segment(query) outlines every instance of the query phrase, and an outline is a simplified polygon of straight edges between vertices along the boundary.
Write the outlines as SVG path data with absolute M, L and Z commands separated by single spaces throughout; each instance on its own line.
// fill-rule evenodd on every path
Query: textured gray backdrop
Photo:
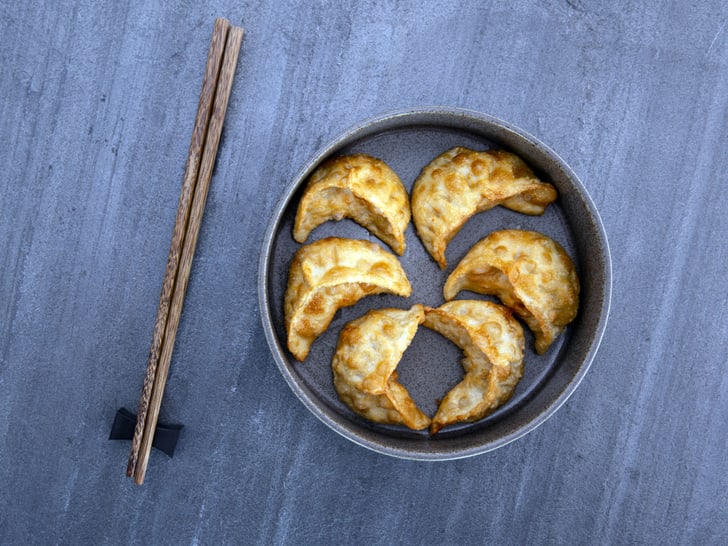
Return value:
M 468 544 L 724 544 L 728 542 L 728 311 L 726 198 L 728 147 L 728 12 L 725 2 L 557 1 L 536 2 L 258 2 L 3 2 L 0 9 L 0 538 L 1 543 L 278 544 L 287 543 Z M 602 214 L 613 252 L 614 284 L 611 321 L 592 369 L 569 402 L 543 426 L 513 444 L 476 458 L 442 463 L 408 462 L 370 452 L 336 435 L 310 414 L 291 392 L 272 361 L 261 327 L 256 292 L 258 257 L 267 218 L 288 180 L 320 145 L 352 124 L 388 110 L 420 105 L 458 106 L 482 111 L 516 124 L 554 148 L 578 173 Z M 177 341 L 161 419 L 186 424 L 174 459 L 154 451 L 144 487 L 137 487 L 123 475 L 130 443 L 107 441 L 114 413 L 121 405 L 136 410 L 212 24 L 219 15 L 245 27 L 246 33 Z

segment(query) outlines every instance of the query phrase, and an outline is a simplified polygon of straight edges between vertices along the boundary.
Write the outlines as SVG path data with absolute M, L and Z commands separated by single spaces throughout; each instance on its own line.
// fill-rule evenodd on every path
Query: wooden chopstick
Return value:
M 137 422 L 126 474 L 132 476 L 137 484 L 143 483 L 157 423 L 183 303 L 214 165 L 231 88 L 243 35 L 243 29 L 231 26 L 227 20 L 216 19 L 192 140 L 178 212 L 155 330 L 137 417 Z M 179 230 L 182 237 L 177 237 Z
M 197 182 L 202 152 L 212 112 L 212 104 L 218 80 L 227 33 L 230 25 L 226 19 L 217 19 L 215 23 L 199 100 L 177 212 L 160 299 L 137 415 L 137 419 L 127 469 L 128 477 L 134 474 L 146 422 L 149 403 L 154 384 L 169 312 L 169 307 L 177 277 L 180 257 L 186 232 L 192 198 Z

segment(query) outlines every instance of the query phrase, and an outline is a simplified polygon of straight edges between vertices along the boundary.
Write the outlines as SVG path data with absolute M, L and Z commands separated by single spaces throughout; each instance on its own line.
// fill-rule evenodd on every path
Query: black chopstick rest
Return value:
M 156 428 L 152 446 L 166 454 L 171 458 L 173 456 L 183 425 L 167 425 L 158 423 Z M 136 415 L 125 408 L 120 408 L 117 412 L 114 420 L 109 438 L 109 440 L 132 440 L 137 420 Z

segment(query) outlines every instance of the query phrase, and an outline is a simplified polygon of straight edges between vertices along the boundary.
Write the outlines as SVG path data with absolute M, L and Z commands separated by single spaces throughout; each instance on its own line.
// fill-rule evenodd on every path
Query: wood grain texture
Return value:
M 725 372 L 728 332 L 726 178 L 728 122 L 728 9 L 722 2 L 513 2 L 506 7 L 480 3 L 276 2 L 264 0 L 173 5 L 76 2 L 69 6 L 14 3 L 0 7 L 0 139 L 0 461 L 0 541 L 50 543 L 286 543 L 723 544 L 728 542 L 728 376 Z M 614 272 L 612 316 L 596 362 L 574 395 L 554 417 L 522 439 L 481 457 L 437 464 L 402 461 L 371 453 L 337 436 L 308 413 L 279 376 L 263 336 L 256 299 L 257 261 L 266 221 L 286 183 L 319 146 L 354 123 L 388 110 L 424 103 L 474 108 L 521 126 L 557 151 L 579 174 L 601 212 L 612 248 Z M 137 402 L 158 300 L 211 25 L 218 15 L 246 28 L 246 40 L 229 105 L 189 281 L 160 418 L 186 425 L 174 458 L 152 457 L 143 489 L 122 476 L 129 444 L 106 440 L 116 408 Z
M 203 151 L 210 121 L 214 108 L 213 101 L 215 97 L 230 22 L 223 18 L 219 18 L 215 21 L 196 115 L 185 170 L 162 288 L 143 385 L 137 412 L 137 420 L 127 467 L 127 476 L 135 476 L 140 448 L 145 461 L 139 473 L 142 481 L 158 415 L 159 408 L 154 406 L 154 426 L 147 427 L 147 416 L 157 377 L 157 371 L 166 331 L 171 302 L 176 284 L 182 252 L 184 247 L 192 199 L 195 194 Z M 168 348 L 163 365 L 168 367 L 171 354 Z M 143 442 L 143 436 L 152 430 L 152 437 Z M 172 336 L 176 335 L 178 319 L 176 316 Z M 157 394 L 154 404 L 161 404 L 161 395 Z M 160 382 L 157 388 L 163 390 L 164 382 Z M 179 314 L 182 308 L 178 306 L 175 310 Z M 185 272 L 189 275 L 189 264 Z M 205 179 L 209 183 L 209 175 Z M 202 220 L 199 215 L 197 221 Z
M 224 52 L 220 69 L 219 81 L 216 86 L 209 126 L 203 148 L 198 180 L 195 187 L 188 225 L 180 255 L 179 269 L 171 301 L 169 317 L 165 327 L 164 340 L 160 356 L 160 365 L 154 379 L 154 384 L 149 403 L 149 414 L 144 424 L 144 432 L 140 446 L 138 461 L 134 468 L 134 479 L 137 484 L 143 484 L 154 434 L 157 424 L 171 359 L 199 233 L 223 127 L 227 107 L 239 54 L 243 33 L 241 28 L 232 26 L 226 34 Z

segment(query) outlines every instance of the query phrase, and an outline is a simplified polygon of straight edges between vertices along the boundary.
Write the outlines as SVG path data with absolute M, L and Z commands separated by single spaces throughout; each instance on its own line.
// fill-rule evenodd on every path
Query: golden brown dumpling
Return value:
M 540 215 L 557 196 L 555 188 L 550 184 L 540 181 L 518 156 L 502 150 L 475 151 L 460 147 L 456 147 L 437 157 L 424 168 L 413 186 L 411 199 L 413 219 L 419 236 L 425 247 L 442 269 L 446 267 L 445 251 L 448 244 L 469 218 L 475 214 L 500 205 L 515 211 L 531 215 Z
M 362 317 L 350 322 L 342 329 L 332 364 L 335 388 L 341 400 L 355 412 L 365 418 L 378 423 L 389 424 L 402 424 L 416 431 L 428 427 L 431 421 L 417 406 L 405 388 L 397 380 L 396 368 L 424 318 L 424 307 L 418 304 L 409 310 L 391 309 L 371 310 Z
M 289 350 L 300 362 L 305 359 L 314 340 L 325 331 L 339 308 L 352 305 L 365 296 L 387 292 L 406 297 L 411 294 L 411 286 L 396 256 L 382 249 L 379 245 L 367 241 L 337 238 L 326 238 L 299 248 L 290 265 L 288 285 L 284 298 L 284 311 Z
M 400 179 L 385 162 L 367 155 L 359 154 L 336 157 L 322 164 L 310 177 L 305 191 L 299 203 L 294 226 L 294 240 L 303 244 L 312 230 L 326 221 L 350 218 L 364 227 L 392 248 L 397 254 L 402 255 L 405 249 L 404 233 L 410 221 L 411 215 L 408 194 Z
M 426 308 L 424 325 L 440 333 L 462 349 L 464 353 L 463 365 L 465 375 L 461 382 L 451 389 L 442 400 L 430 426 L 430 431 L 433 435 L 445 426 L 461 422 L 471 422 L 481 419 L 494 411 L 509 399 L 523 374 L 524 339 L 522 327 L 505 307 L 488 301 L 458 300 L 447 303 L 436 309 Z
M 474 245 L 449 276 L 444 287 L 444 298 L 451 301 L 461 290 L 494 295 L 526 322 L 535 335 L 536 350 L 540 354 L 544 354 L 553 341 L 577 315 L 580 285 L 573 263 L 561 245 L 544 235 L 533 231 L 511 230 L 495 231 Z

